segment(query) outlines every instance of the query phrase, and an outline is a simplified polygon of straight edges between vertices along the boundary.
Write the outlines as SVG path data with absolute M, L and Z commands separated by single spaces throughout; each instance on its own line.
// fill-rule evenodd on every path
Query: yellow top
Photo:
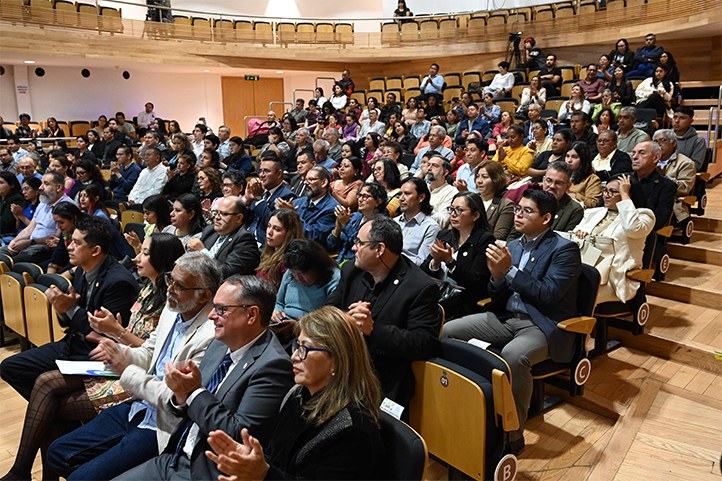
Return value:
M 526 174 L 534 159 L 534 151 L 523 145 L 513 150 L 511 147 L 504 147 L 506 152 L 506 156 L 503 160 L 499 160 L 498 152 L 494 155 L 493 160 L 502 163 L 510 173 L 522 177 Z

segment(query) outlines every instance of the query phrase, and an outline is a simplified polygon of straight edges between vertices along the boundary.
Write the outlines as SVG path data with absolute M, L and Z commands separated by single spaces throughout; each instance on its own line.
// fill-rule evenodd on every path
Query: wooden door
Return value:
M 222 77 L 222 89 L 224 124 L 231 128 L 232 136 L 238 135 L 245 138 L 244 116 L 267 116 L 270 101 L 284 101 L 284 86 L 282 78 L 262 78 L 257 81 L 247 81 L 242 77 Z M 283 110 L 277 110 L 279 120 Z

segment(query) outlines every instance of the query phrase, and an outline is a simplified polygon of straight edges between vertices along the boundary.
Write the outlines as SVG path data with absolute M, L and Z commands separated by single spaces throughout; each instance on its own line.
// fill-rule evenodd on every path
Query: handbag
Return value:
M 606 285 L 608 281 L 615 253 L 614 242 L 613 238 L 591 234 L 583 239 L 578 238 L 574 233 L 556 231 L 560 236 L 575 243 L 579 246 L 582 260 L 583 263 L 594 267 L 600 272 L 600 285 Z
M 445 303 L 453 303 L 459 300 L 461 296 L 465 289 L 464 287 L 453 284 L 446 280 L 433 279 L 438 284 L 439 288 L 439 304 L 442 304 L 442 306 L 446 307 Z

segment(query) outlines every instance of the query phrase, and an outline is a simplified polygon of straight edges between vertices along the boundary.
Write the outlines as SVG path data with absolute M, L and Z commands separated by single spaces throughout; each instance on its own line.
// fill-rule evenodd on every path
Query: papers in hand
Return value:
M 109 377 L 120 377 L 115 373 L 106 369 L 106 365 L 102 362 L 98 361 L 78 361 L 56 360 L 56 363 L 61 373 L 65 375 L 85 375 Z

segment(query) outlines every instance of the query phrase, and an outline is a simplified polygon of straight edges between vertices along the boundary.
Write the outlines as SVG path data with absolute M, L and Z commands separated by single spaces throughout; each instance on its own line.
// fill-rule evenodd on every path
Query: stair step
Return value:
M 722 266 L 711 264 L 679 259 L 671 259 L 669 269 L 663 282 L 652 282 L 647 285 L 648 294 L 711 308 L 722 309 Z
M 690 106 L 695 107 L 709 107 L 717 105 L 717 99 L 686 99 L 682 101 L 682 105 Z
M 695 232 L 693 236 L 700 231 L 710 233 L 717 233 L 722 234 L 722 219 L 717 219 L 706 217 L 693 217 Z M 709 203 L 707 209 L 714 208 L 714 206 L 710 206 Z
M 722 265 L 722 234 L 713 232 L 702 231 L 697 229 L 698 221 L 703 219 L 694 218 L 695 229 L 690 240 L 690 243 L 686 245 L 680 243 L 672 242 L 668 243 L 667 247 L 667 251 L 671 258 L 717 265 Z

